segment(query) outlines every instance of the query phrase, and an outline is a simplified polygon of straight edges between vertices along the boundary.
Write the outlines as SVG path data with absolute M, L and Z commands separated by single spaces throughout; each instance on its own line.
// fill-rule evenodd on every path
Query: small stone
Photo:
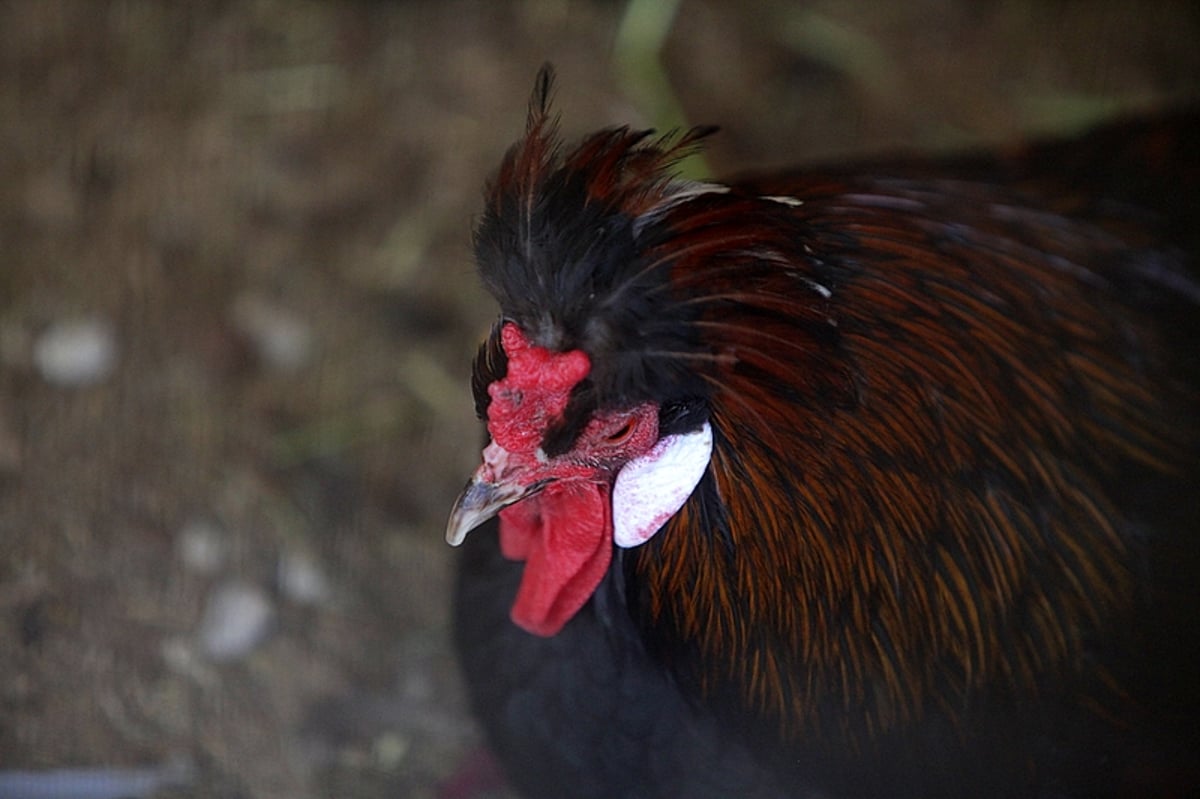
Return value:
M 64 387 L 82 387 L 100 382 L 112 373 L 117 357 L 116 337 L 111 325 L 101 319 L 85 318 L 74 320 L 57 322 L 41 333 L 33 343 L 33 362 L 42 377 L 52 384 Z
M 297 314 L 257 296 L 243 295 L 234 302 L 232 316 L 235 326 L 250 342 L 259 358 L 269 367 L 285 372 L 294 372 L 303 367 L 310 359 L 313 347 L 313 336 L 310 326 Z
M 396 732 L 385 732 L 373 741 L 371 755 L 375 764 L 380 770 L 389 772 L 398 770 L 403 763 L 411 746 L 410 741 Z
M 241 583 L 231 582 L 216 588 L 210 596 L 197 635 L 198 646 L 205 656 L 214 661 L 234 661 L 245 657 L 264 641 L 270 629 L 274 614 L 272 604 L 264 592 L 253 586 Z
M 307 554 L 295 551 L 284 552 L 280 559 L 278 568 L 279 586 L 284 595 L 293 601 L 302 604 L 319 604 L 327 598 L 329 593 L 328 583 L 318 564 Z
M 180 531 L 177 538 L 177 550 L 184 567 L 195 574 L 208 575 L 215 574 L 225 562 L 227 548 L 222 529 L 217 525 L 204 519 L 196 519 L 188 522 Z
M 176 673 L 192 680 L 196 683 L 205 687 L 214 687 L 220 678 L 207 661 L 199 657 L 195 643 L 189 639 L 179 636 L 173 636 L 164 640 L 160 646 L 160 653 L 166 665 Z

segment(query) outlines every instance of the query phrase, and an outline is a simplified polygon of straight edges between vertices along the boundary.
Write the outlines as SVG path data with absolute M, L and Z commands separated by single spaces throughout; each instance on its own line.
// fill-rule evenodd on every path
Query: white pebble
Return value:
M 188 522 L 180 531 L 177 538 L 177 551 L 184 566 L 191 572 L 204 575 L 210 575 L 216 573 L 224 563 L 227 549 L 222 529 L 212 522 L 201 519 L 195 519 Z
M 372 744 L 372 760 L 379 769 L 390 772 L 398 769 L 404 762 L 412 743 L 406 738 L 395 732 L 388 731 L 382 734 Z
M 55 385 L 66 387 L 78 387 L 97 383 L 110 375 L 116 363 L 117 349 L 115 334 L 110 324 L 100 319 L 87 318 L 54 323 L 37 337 L 33 346 L 33 362 L 43 378 Z
M 267 637 L 274 614 L 272 605 L 265 593 L 253 586 L 240 583 L 228 583 L 215 589 L 209 598 L 197 636 L 199 648 L 208 658 L 218 661 L 230 661 L 244 658 Z
M 219 676 L 207 661 L 198 656 L 197 647 L 190 639 L 179 636 L 171 636 L 160 643 L 160 653 L 164 661 L 173 671 L 190 679 L 202 686 L 210 688 L 219 683 Z
M 329 591 L 328 582 L 316 562 L 308 554 L 292 551 L 284 553 L 279 562 L 278 573 L 280 588 L 289 599 L 302 604 L 319 604 L 327 598 Z
M 234 324 L 253 346 L 260 359 L 270 367 L 287 372 L 297 371 L 310 360 L 313 345 L 313 335 L 307 322 L 291 310 L 276 305 L 260 297 L 244 294 L 234 302 L 232 313 Z

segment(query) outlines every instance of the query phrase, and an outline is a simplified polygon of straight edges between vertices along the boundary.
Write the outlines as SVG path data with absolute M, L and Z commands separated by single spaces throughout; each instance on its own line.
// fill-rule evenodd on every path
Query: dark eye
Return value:
M 634 429 L 635 425 L 635 420 L 631 418 L 618 428 L 606 436 L 606 442 L 612 444 L 618 444 L 623 442 L 630 436 Z

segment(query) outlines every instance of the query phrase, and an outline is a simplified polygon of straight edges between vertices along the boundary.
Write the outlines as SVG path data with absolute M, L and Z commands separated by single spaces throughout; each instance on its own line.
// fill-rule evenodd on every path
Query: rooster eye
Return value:
M 621 443 L 631 435 L 635 426 L 635 419 L 629 419 L 621 426 L 606 436 L 606 443 L 615 444 Z

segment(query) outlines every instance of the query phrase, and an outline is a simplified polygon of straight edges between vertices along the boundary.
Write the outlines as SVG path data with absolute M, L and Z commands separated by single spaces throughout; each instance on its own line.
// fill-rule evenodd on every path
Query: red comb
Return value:
M 489 385 L 488 429 L 493 440 L 510 453 L 534 453 L 548 424 L 562 415 L 572 390 L 590 371 L 590 360 L 582 350 L 556 352 L 531 344 L 518 326 L 506 322 L 501 331 L 501 342 L 507 357 L 507 375 Z

